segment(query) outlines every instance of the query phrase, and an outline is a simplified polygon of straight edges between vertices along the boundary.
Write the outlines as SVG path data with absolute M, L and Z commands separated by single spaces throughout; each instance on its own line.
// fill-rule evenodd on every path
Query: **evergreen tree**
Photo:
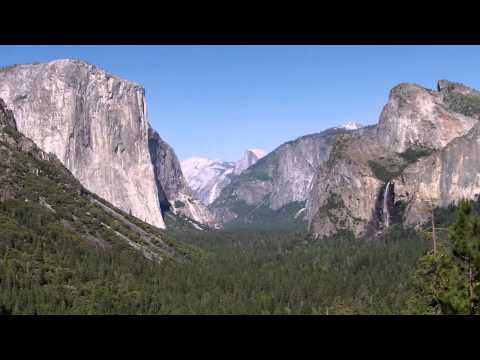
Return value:
M 436 254 L 429 253 L 420 259 L 414 280 L 415 294 L 414 298 L 410 305 L 414 307 L 413 312 L 452 314 L 468 314 L 472 315 L 478 313 L 480 289 L 480 217 L 474 213 L 472 203 L 468 201 L 461 201 L 457 222 L 450 227 L 448 242 L 439 246 Z
M 452 255 L 460 277 L 461 285 L 459 284 L 458 289 L 459 293 L 453 293 L 453 300 L 463 299 L 457 304 L 463 313 L 475 314 L 478 310 L 479 294 L 480 289 L 479 285 L 480 267 L 480 217 L 474 214 L 471 202 L 463 201 L 460 207 L 460 214 L 458 222 L 452 226 L 450 237 L 452 244 Z M 448 306 L 451 303 L 447 302 Z

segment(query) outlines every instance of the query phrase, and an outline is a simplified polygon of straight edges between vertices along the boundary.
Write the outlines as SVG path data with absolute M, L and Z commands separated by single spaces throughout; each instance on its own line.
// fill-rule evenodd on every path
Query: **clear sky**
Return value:
M 376 123 L 392 87 L 401 82 L 412 82 L 435 89 L 437 80 L 443 78 L 464 83 L 480 89 L 480 46 L 258 46 L 0 46 L 0 65 L 49 61 L 62 58 L 76 58 L 92 63 L 115 75 L 141 84 L 145 87 L 150 121 L 164 139 L 173 146 L 180 160 L 196 155 L 231 161 L 238 160 L 246 148 L 261 148 L 270 152 L 282 143 L 310 133 L 314 133 L 345 122 L 356 121 L 366 124 Z

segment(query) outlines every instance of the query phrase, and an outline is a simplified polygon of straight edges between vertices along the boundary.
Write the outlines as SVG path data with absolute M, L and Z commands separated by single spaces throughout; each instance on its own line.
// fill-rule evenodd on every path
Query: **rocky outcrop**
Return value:
M 182 171 L 180 163 L 174 151 L 160 136 L 155 130 L 149 127 L 148 140 L 151 158 L 154 166 L 155 176 L 159 197 L 160 204 L 162 211 L 170 211 L 190 218 L 202 224 L 206 224 L 212 226 L 216 225 L 212 215 L 204 204 L 194 196 L 192 190 L 188 187 Z
M 480 122 L 466 135 L 454 140 L 444 148 L 422 159 L 406 168 L 401 175 L 393 179 L 395 186 L 395 199 L 396 203 L 403 202 L 406 206 L 403 220 L 409 225 L 414 225 L 429 217 L 428 207 L 433 202 L 436 206 L 445 207 L 463 198 L 471 199 L 480 194 Z
M 372 217 L 372 212 L 374 211 L 378 193 L 382 186 L 383 181 L 377 178 L 369 165 L 368 160 L 383 153 L 383 148 L 375 141 L 376 128 L 368 128 L 361 133 L 343 134 L 337 136 L 328 160 L 320 165 L 313 181 L 312 186 L 307 196 L 306 208 L 309 230 L 316 235 L 327 236 L 332 235 L 341 230 L 350 230 L 357 236 L 362 232 Z
M 230 184 L 223 189 L 219 197 L 210 205 L 210 209 L 215 213 L 217 219 L 223 223 L 236 222 L 245 222 L 247 217 L 254 219 L 267 214 L 269 219 L 273 216 L 268 212 L 276 212 L 293 203 L 303 207 L 314 176 L 320 165 L 328 159 L 336 135 L 349 132 L 347 129 L 330 129 L 318 134 L 308 135 L 286 143 L 282 145 L 264 157 L 237 176 L 232 179 Z M 301 208 L 292 207 L 292 211 L 286 211 L 285 215 L 293 218 Z
M 472 118 L 451 110 L 445 101 L 445 94 L 427 89 L 414 84 L 400 84 L 391 90 L 388 102 L 382 111 L 377 129 L 379 142 L 388 150 L 400 153 L 405 151 L 412 146 L 422 146 L 434 149 L 442 148 L 456 137 L 464 135 L 475 124 L 476 120 Z
M 148 147 L 148 127 L 147 112 L 144 89 L 139 85 L 120 79 L 84 62 L 73 60 L 60 60 L 43 64 L 19 65 L 0 70 L 0 95 L 16 117 L 18 130 L 38 144 L 44 151 L 54 153 L 84 186 L 121 209 L 162 229 L 164 224 L 160 210 L 153 169 Z
M 5 102 L 1 98 L 0 101 L 0 126 L 1 128 L 5 127 L 9 127 L 14 129 L 16 130 L 17 128 L 15 119 L 12 111 L 7 109 Z
M 246 151 L 241 159 L 235 163 L 234 167 L 233 174 L 238 175 L 242 173 L 245 170 L 254 164 L 260 159 L 266 155 L 265 151 L 264 151 L 260 149 L 250 149 Z
M 476 90 L 466 86 L 463 84 L 446 80 L 439 80 L 437 87 L 438 91 L 441 95 L 444 103 L 450 110 L 476 119 L 480 119 L 480 92 Z
M 463 85 L 440 80 L 437 91 L 429 90 L 414 84 L 401 84 L 393 88 L 380 117 L 379 124 L 349 137 L 338 137 L 329 159 L 321 165 L 313 183 L 307 202 L 307 215 L 310 231 L 317 236 L 327 236 L 342 230 L 348 230 L 359 236 L 384 229 L 390 225 L 390 218 L 396 207 L 403 208 L 407 223 L 421 221 L 419 205 L 428 194 L 441 197 L 444 204 L 476 191 L 475 181 L 469 174 L 476 169 L 472 161 L 466 168 L 451 161 L 440 160 L 439 156 L 454 156 L 462 164 L 466 162 L 457 151 L 450 150 L 453 144 L 473 141 L 474 135 L 468 132 L 479 122 L 476 118 L 480 111 L 476 106 L 480 93 Z M 406 210 L 399 204 L 399 199 L 403 199 Z M 451 170 L 453 175 L 446 175 Z

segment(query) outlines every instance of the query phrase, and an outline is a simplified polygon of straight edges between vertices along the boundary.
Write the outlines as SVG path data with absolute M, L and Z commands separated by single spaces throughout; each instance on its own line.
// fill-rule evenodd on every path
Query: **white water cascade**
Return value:
M 383 198 L 383 212 L 384 222 L 385 228 L 388 228 L 390 223 L 390 216 L 388 206 L 388 197 L 390 185 L 390 182 L 387 182 Z

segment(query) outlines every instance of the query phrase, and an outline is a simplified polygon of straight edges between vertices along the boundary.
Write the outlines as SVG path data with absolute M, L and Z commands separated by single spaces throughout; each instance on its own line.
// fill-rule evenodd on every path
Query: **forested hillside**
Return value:
M 428 228 L 418 232 L 393 226 L 386 237 L 372 239 L 351 239 L 346 233 L 324 241 L 312 241 L 308 234 L 294 230 L 251 229 L 243 228 L 219 231 L 187 232 L 179 226 L 174 236 L 202 248 L 184 262 L 171 261 L 160 263 L 150 261 L 134 250 L 120 243 L 115 243 L 107 250 L 93 247 L 58 224 L 52 223 L 46 212 L 37 218 L 38 228 L 31 222 L 18 225 L 33 214 L 25 210 L 13 213 L 3 204 L 0 214 L 2 228 L 9 229 L 9 238 L 3 232 L 0 248 L 0 303 L 3 314 L 331 314 L 351 314 L 470 313 L 469 307 L 458 307 L 453 310 L 441 309 L 433 291 L 432 246 Z M 442 229 L 456 221 L 459 209 L 451 207 L 436 212 L 438 228 Z M 452 267 L 444 266 L 442 273 L 436 275 L 435 279 L 462 279 L 459 272 L 451 272 Z M 446 231 L 437 230 L 439 247 L 448 247 L 449 241 Z M 456 286 L 455 299 L 468 298 L 468 292 L 461 293 L 466 287 Z M 477 214 L 478 202 L 472 214 Z
M 3 313 L 24 314 L 288 314 L 303 314 L 398 313 L 404 310 L 408 294 L 408 278 L 416 260 L 423 252 L 425 247 L 413 233 L 403 233 L 401 239 L 393 236 L 385 242 L 331 241 L 311 244 L 304 234 L 243 231 L 228 233 L 204 233 L 197 238 L 190 237 L 190 241 L 203 247 L 206 252 L 185 263 L 168 262 L 159 264 L 149 261 L 126 247 L 116 246 L 106 251 L 89 246 L 70 233 L 49 225 L 43 236 L 33 236 L 2 208 L 2 222 L 9 222 L 14 238 L 0 243 L 0 301 Z
M 148 122 L 144 88 L 80 61 L 66 59 L 42 64 L 22 65 L 0 69 L 0 126 L 0 314 L 219 314 L 478 314 L 480 310 L 480 122 L 480 92 L 464 85 L 440 80 L 436 91 L 406 82 L 392 88 L 377 125 L 362 127 L 353 123 L 287 141 L 265 156 L 259 149 L 250 150 L 242 161 L 233 164 L 195 157 L 185 168 L 191 170 L 191 190 L 173 148 L 164 141 Z M 204 205 L 196 196 L 209 200 Z

